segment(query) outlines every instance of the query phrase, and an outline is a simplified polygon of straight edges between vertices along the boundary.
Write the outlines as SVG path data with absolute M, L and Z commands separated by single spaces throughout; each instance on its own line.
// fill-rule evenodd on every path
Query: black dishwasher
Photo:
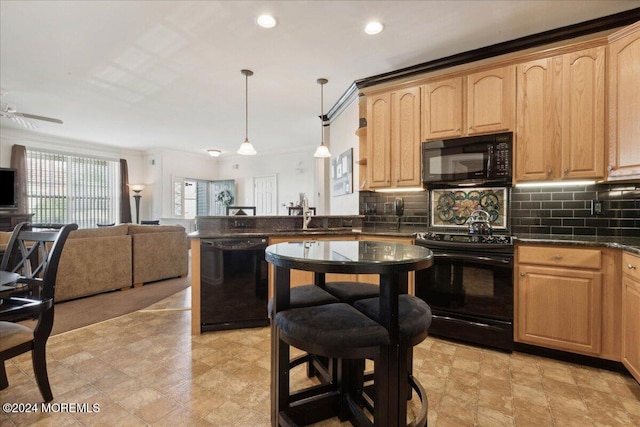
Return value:
M 265 249 L 268 244 L 266 238 L 218 238 L 218 239 L 201 239 L 201 331 L 212 331 L 264 326 L 269 324 L 267 312 L 268 280 L 268 270 L 265 258 Z

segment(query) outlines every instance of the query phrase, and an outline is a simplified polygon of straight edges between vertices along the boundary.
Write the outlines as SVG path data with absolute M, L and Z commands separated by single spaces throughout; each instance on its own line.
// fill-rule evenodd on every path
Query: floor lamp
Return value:
M 136 222 L 136 224 L 139 224 L 139 215 L 140 201 L 141 197 L 140 192 L 144 189 L 144 185 L 138 184 L 132 184 L 128 187 L 135 193 L 133 196 L 135 200 Z

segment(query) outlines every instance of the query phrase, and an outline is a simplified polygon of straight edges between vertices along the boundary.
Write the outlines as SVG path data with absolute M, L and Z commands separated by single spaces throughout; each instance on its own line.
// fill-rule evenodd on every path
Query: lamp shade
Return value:
M 255 149 L 251 143 L 247 140 L 245 140 L 241 145 L 237 151 L 238 154 L 243 155 L 253 155 L 257 154 L 256 150 Z
M 129 184 L 129 188 L 136 193 L 138 193 L 142 191 L 145 187 L 143 184 Z
M 314 157 L 319 158 L 327 158 L 331 156 L 331 155 L 327 147 L 323 144 L 322 144 L 317 147 L 317 148 L 314 154 Z

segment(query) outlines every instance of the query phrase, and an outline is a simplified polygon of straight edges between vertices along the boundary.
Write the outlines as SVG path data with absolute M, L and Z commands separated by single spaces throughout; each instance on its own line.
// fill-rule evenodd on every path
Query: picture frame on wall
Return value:
M 351 148 L 331 159 L 331 173 L 332 195 L 335 196 L 339 196 L 353 193 L 353 148 Z

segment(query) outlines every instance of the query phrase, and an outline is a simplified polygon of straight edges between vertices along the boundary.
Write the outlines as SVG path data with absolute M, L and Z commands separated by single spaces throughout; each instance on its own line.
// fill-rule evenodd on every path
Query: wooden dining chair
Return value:
M 70 232 L 78 228 L 77 224 L 64 225 L 55 230 L 41 230 L 28 223 L 20 223 L 15 227 L 0 265 L 1 270 L 13 272 L 19 274 L 18 285 L 25 285 L 26 297 L 14 296 L 3 298 L 0 307 L 0 390 L 9 387 L 4 361 L 31 350 L 33 367 L 37 384 L 45 403 L 54 400 L 48 378 L 46 363 L 46 344 L 52 330 L 54 317 L 54 295 L 57 272 L 62 250 Z M 37 319 L 36 327 L 32 329 L 16 322 L 28 318 Z

